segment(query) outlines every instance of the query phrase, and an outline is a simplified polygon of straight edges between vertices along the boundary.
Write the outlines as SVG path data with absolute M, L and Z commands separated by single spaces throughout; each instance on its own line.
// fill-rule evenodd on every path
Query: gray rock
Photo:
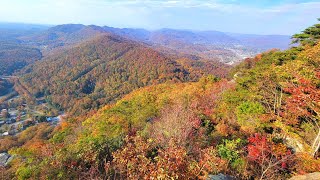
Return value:
M 207 180 L 234 180 L 234 178 L 228 175 L 226 175 L 219 173 L 221 174 L 215 175 L 209 175 Z
M 9 157 L 12 157 L 7 153 L 1 153 L 0 156 L 0 166 L 5 166 L 13 159 Z
M 7 160 L 6 164 L 4 165 L 6 166 L 16 157 L 14 156 L 10 156 Z

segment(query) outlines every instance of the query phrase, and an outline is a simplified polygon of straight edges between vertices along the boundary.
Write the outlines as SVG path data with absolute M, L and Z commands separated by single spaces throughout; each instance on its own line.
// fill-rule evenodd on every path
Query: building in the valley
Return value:
M 1 114 L 0 114 L 2 118 L 9 118 L 10 116 L 9 111 L 6 109 L 2 109 L 1 112 Z

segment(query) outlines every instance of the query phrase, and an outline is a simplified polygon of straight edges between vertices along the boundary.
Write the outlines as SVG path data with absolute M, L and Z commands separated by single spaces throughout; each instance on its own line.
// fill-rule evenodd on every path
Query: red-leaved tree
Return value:
M 284 172 L 289 171 L 292 165 L 294 155 L 292 153 L 286 146 L 281 143 L 274 143 L 266 138 L 268 137 L 259 134 L 255 134 L 248 138 L 249 143 L 247 147 L 248 154 L 247 157 L 251 166 L 255 171 L 255 176 L 260 177 L 260 179 L 272 178 L 272 177 L 276 176 L 280 173 Z

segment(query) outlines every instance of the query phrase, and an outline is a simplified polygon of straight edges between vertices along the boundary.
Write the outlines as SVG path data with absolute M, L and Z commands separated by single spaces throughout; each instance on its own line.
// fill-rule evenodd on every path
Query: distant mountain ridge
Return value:
M 153 31 L 149 31 L 144 29 L 124 28 L 116 28 L 105 26 L 104 25 L 103 29 L 110 32 L 129 38 L 133 38 L 139 40 L 147 42 L 152 42 L 162 44 L 164 44 L 165 40 L 161 39 L 161 36 L 166 39 L 171 39 L 178 40 L 189 43 L 198 44 L 218 45 L 227 44 L 239 44 L 253 46 L 251 47 L 257 46 L 262 49 L 277 48 L 281 49 L 285 49 L 289 47 L 291 40 L 291 36 L 287 35 L 264 35 L 248 34 L 232 33 L 216 31 L 203 31 L 183 30 L 169 29 L 167 28 Z M 264 44 L 255 44 L 263 39 L 269 42 L 268 46 L 264 46 Z M 270 45 L 273 40 L 277 42 L 271 47 Z
M 271 49 L 286 49 L 290 46 L 291 38 L 290 36 L 280 35 L 255 35 L 247 34 L 227 33 L 216 31 L 198 31 L 186 30 L 164 29 L 149 31 L 144 29 L 124 28 L 117 28 L 105 26 L 102 27 L 93 25 L 86 26 L 81 24 L 66 24 L 52 27 L 45 31 L 31 36 L 26 36 L 19 39 L 21 40 L 41 46 L 44 50 L 49 51 L 55 48 L 74 44 L 94 37 L 105 33 L 118 35 L 138 42 L 147 44 L 159 51 L 171 54 L 178 54 L 185 57 L 196 56 L 201 59 L 211 60 L 231 64 L 238 62 L 247 57 L 251 57 L 261 52 Z
M 106 33 L 101 27 L 90 25 L 92 26 L 87 26 L 79 24 L 68 24 L 64 25 L 60 25 L 52 27 L 42 32 L 29 36 L 25 36 L 18 38 L 28 44 L 39 46 L 43 51 L 47 52 L 55 48 L 71 45 L 76 44 L 82 41 L 85 41 L 89 39 L 93 38 L 98 35 L 104 34 Z
M 274 48 L 283 50 L 288 48 L 290 46 L 291 38 L 290 36 L 282 35 L 257 35 L 245 34 L 227 33 L 216 31 L 200 31 L 184 30 L 164 29 L 153 31 L 148 31 L 144 29 L 114 28 L 105 26 L 104 29 L 109 32 L 132 39 L 141 41 L 151 45 L 162 51 L 165 47 L 165 51 L 174 53 L 179 52 L 183 54 L 195 55 L 201 58 L 219 61 L 232 64 L 241 60 L 246 57 L 251 57 L 258 53 Z

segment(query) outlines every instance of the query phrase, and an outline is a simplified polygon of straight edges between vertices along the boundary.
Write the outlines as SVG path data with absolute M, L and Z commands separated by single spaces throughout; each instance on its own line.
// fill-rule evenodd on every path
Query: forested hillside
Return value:
M 116 102 L 105 106 L 95 113 L 80 117 L 65 119 L 53 132 L 45 126 L 38 128 L 38 134 L 20 134 L 14 138 L 5 138 L 0 140 L 0 144 L 5 144 L 3 151 L 7 151 L 16 157 L 1 175 L 8 179 L 15 177 L 19 179 L 145 179 L 205 179 L 212 175 L 226 174 L 236 179 L 287 179 L 294 175 L 320 171 L 319 149 L 320 145 L 320 130 L 318 125 L 320 120 L 320 37 L 319 33 L 320 25 L 315 25 L 292 37 L 300 46 L 284 51 L 272 50 L 247 59 L 232 70 L 233 79 L 218 79 L 211 75 L 203 76 L 199 81 L 182 83 L 185 79 L 192 80 L 198 77 L 176 62 L 166 59 L 156 52 L 144 47 L 109 36 L 101 37 L 95 40 L 94 47 L 92 42 L 71 49 L 67 54 L 60 54 L 50 60 L 52 66 L 46 66 L 46 61 L 40 66 L 36 65 L 29 67 L 35 71 L 21 79 L 23 83 L 32 82 L 41 86 L 33 93 L 41 95 L 43 90 L 50 86 L 44 93 L 59 97 L 52 89 L 61 94 L 60 102 L 73 101 L 65 95 L 76 94 L 79 98 L 84 94 L 107 93 L 102 99 L 106 100 L 138 87 L 149 85 L 132 92 Z M 88 67 L 90 71 L 81 72 L 71 69 L 58 71 L 49 67 L 59 66 L 66 67 Z M 103 81 L 90 79 L 94 75 L 103 77 Z M 100 69 L 94 64 L 100 60 L 104 60 Z M 111 87 L 119 91 L 112 93 L 107 87 Z M 89 54 L 91 58 L 84 60 L 82 56 Z M 60 83 L 67 87 L 61 90 Z M 86 104 L 80 101 L 77 107 Z M 52 73 L 57 75 L 46 79 Z M 24 139 L 31 139 L 26 144 Z M 32 76 L 38 77 L 32 81 Z M 105 45 L 100 48 L 99 44 Z
M 16 71 L 21 69 L 26 66 L 33 63 L 38 60 L 42 59 L 42 54 L 39 49 L 34 48 L 18 44 L 19 43 L 4 42 L 0 41 L 0 75 L 10 75 Z
M 47 101 L 59 109 L 66 110 L 78 115 L 91 109 L 95 109 L 119 98 L 135 89 L 146 86 L 167 82 L 176 82 L 195 81 L 199 79 L 202 75 L 212 73 L 220 77 L 225 77 L 227 74 L 228 66 L 222 64 L 202 61 L 193 62 L 192 60 L 184 59 L 177 61 L 166 56 L 156 51 L 132 41 L 113 35 L 102 35 L 74 47 L 46 57 L 41 61 L 25 69 L 21 73 L 20 84 L 28 90 L 33 95 L 37 97 L 46 97 Z

